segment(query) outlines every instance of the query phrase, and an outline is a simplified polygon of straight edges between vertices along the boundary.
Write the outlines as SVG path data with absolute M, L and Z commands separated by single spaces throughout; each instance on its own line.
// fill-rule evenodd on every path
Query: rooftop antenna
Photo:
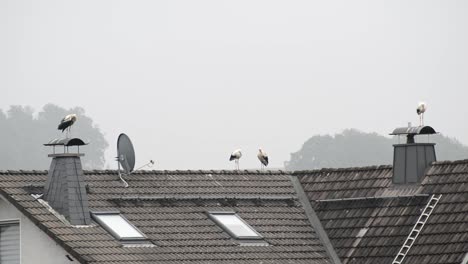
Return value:
M 118 172 L 120 180 L 124 183 L 124 187 L 129 187 L 128 183 L 123 179 L 122 175 L 130 175 L 134 171 L 135 163 L 135 153 L 133 145 L 129 137 L 125 133 L 121 133 L 118 138 L 117 143 L 117 155 L 116 160 L 118 163 Z M 142 168 L 146 166 L 150 166 L 154 165 L 154 161 L 151 159 L 148 163 L 137 169 L 137 170 Z M 125 172 L 123 174 L 121 171 L 121 166 Z

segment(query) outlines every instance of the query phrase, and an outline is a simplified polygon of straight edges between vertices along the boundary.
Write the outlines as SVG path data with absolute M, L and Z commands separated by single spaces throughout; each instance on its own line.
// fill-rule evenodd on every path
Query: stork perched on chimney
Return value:
M 232 152 L 230 157 L 229 159 L 230 161 L 234 160 L 236 165 L 236 169 L 239 170 L 239 160 L 242 156 L 242 154 L 241 149 L 238 149 Z
M 68 139 L 71 128 L 71 126 L 76 122 L 77 118 L 77 115 L 75 114 L 69 114 L 63 118 L 58 126 L 58 130 L 62 130 L 62 134 L 66 129 L 67 131 L 66 136 Z
M 420 102 L 416 110 L 417 113 L 420 119 L 420 126 L 424 126 L 424 114 L 427 108 L 425 103 L 424 102 Z
M 257 156 L 261 163 L 261 170 L 264 170 L 266 166 L 267 166 L 269 162 L 268 158 L 268 154 L 263 150 L 261 149 L 263 148 L 259 148 L 259 152 L 258 152 Z

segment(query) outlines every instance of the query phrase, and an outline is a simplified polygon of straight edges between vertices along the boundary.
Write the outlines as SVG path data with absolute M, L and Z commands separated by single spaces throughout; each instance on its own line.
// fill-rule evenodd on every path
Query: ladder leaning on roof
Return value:
M 412 246 L 428 219 L 440 199 L 442 195 L 437 195 L 433 194 L 424 209 L 422 213 L 419 217 L 416 223 L 413 227 L 409 235 L 393 261 L 392 264 L 401 264 Z

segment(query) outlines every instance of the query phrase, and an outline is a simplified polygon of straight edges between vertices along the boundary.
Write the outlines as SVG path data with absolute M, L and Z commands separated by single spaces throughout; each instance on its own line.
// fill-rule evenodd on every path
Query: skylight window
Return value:
M 134 241 L 147 240 L 147 237 L 118 212 L 94 212 L 93 215 L 94 219 L 109 232 L 115 237 L 120 240 L 125 241 Z
M 248 224 L 240 217 L 234 212 L 209 212 L 209 217 L 220 226 L 228 233 L 233 237 L 237 239 L 246 240 L 257 239 L 263 239 L 263 237 L 257 232 Z

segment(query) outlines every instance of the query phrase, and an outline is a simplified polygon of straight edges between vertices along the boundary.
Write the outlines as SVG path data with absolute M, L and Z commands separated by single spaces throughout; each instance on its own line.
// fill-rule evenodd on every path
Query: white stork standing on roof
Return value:
M 423 126 L 424 124 L 424 114 L 427 108 L 425 103 L 424 102 L 420 102 L 417 107 L 416 111 L 419 116 L 420 120 L 420 126 Z
M 236 169 L 239 170 L 239 160 L 242 156 L 242 152 L 241 149 L 236 149 L 238 150 L 233 151 L 230 156 L 229 160 L 231 161 L 234 160 L 236 165 Z
M 66 129 L 67 131 L 66 137 L 68 138 L 70 130 L 71 130 L 71 126 L 75 123 L 77 119 L 77 115 L 75 114 L 69 114 L 63 118 L 58 126 L 58 130 L 62 130 L 62 134 Z
M 264 170 L 266 166 L 267 166 L 269 162 L 268 158 L 268 154 L 263 150 L 260 148 L 259 147 L 259 151 L 257 155 L 257 156 L 261 163 L 261 170 Z

